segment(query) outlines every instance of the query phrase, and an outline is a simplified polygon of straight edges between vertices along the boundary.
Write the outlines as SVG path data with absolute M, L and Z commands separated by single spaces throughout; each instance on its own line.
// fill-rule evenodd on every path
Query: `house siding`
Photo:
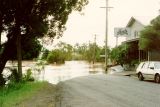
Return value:
M 130 62 L 134 60 L 138 60 L 137 59 L 140 61 L 148 60 L 153 61 L 160 61 L 160 50 L 154 50 L 153 52 L 153 50 L 149 52 L 144 50 L 139 50 L 138 43 L 139 45 L 139 39 L 137 38 L 140 38 L 140 33 L 143 29 L 144 31 L 145 26 L 146 25 L 144 25 L 134 18 L 132 17 L 126 27 L 130 28 L 130 36 L 126 37 L 126 41 L 123 43 L 125 43 L 136 47 L 131 47 L 131 50 L 130 48 L 129 52 L 126 56 L 131 59 Z
M 134 39 L 139 38 L 140 31 L 144 29 L 145 26 L 140 23 L 141 22 L 135 21 L 132 25 L 127 28 L 130 28 L 131 31 L 130 36 L 126 37 L 126 40 L 130 40 Z

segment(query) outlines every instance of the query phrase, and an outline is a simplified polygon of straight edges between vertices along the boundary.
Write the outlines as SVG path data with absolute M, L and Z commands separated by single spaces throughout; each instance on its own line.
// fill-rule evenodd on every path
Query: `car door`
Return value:
M 145 62 L 142 67 L 141 70 L 141 71 L 143 75 L 147 75 L 148 74 L 148 70 L 149 62 Z
M 160 62 L 155 62 L 154 65 L 154 74 L 158 73 L 159 75 L 160 73 Z
M 154 78 L 155 71 L 154 62 L 149 62 L 148 69 L 146 70 L 146 74 L 148 78 Z

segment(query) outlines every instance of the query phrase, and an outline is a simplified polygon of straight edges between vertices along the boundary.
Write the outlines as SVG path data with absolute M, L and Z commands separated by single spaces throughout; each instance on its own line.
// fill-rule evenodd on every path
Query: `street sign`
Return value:
M 105 58 L 105 55 L 100 55 L 100 57 Z
M 126 37 L 130 36 L 130 28 L 114 28 L 114 36 L 117 37 Z

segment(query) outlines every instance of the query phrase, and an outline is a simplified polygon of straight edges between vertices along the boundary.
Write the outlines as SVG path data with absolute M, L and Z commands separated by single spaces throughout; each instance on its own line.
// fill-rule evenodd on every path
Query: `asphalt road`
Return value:
M 106 75 L 93 75 L 91 76 L 81 77 L 70 80 L 64 82 L 59 84 L 61 88 L 61 95 L 60 100 L 57 104 L 57 107 L 160 107 L 160 84 L 157 84 L 151 81 L 140 81 L 136 78 L 124 76 Z

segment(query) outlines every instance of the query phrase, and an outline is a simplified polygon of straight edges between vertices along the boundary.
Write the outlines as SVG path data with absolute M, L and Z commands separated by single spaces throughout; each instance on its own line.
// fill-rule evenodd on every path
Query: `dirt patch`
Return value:
M 34 96 L 24 101 L 19 104 L 18 104 L 14 107 L 56 107 L 56 102 L 55 104 L 56 100 L 56 93 L 57 89 L 56 86 L 49 83 L 42 88 L 44 89 L 42 89 L 37 92 L 36 92 Z

